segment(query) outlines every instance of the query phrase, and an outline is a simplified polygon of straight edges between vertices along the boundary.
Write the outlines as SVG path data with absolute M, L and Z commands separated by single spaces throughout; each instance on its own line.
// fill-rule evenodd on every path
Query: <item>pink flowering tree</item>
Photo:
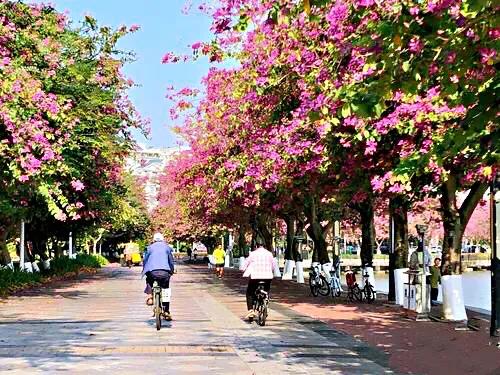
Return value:
M 100 28 L 92 17 L 87 17 L 79 28 L 71 28 L 65 16 L 45 5 L 27 5 L 20 2 L 4 1 L 0 3 L 0 16 L 4 25 L 0 28 L 2 41 L 0 74 L 3 84 L 0 90 L 0 168 L 2 176 L 0 183 L 0 229 L 3 263 L 10 261 L 4 245 L 21 219 L 31 220 L 33 229 L 38 224 L 55 220 L 69 224 L 53 227 L 70 231 L 77 221 L 91 223 L 108 207 L 103 203 L 112 201 L 111 195 L 120 181 L 123 159 L 132 145 L 129 129 L 133 126 L 144 127 L 126 95 L 126 90 L 133 84 L 124 78 L 120 71 L 122 65 L 130 59 L 129 55 L 115 52 L 118 39 L 131 31 L 124 26 L 114 31 L 107 28 Z

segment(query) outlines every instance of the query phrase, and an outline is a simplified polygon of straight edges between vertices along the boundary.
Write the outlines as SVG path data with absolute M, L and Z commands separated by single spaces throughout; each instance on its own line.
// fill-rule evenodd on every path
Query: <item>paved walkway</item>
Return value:
M 232 283 L 229 277 L 225 285 L 206 272 L 206 268 L 181 266 L 173 281 L 173 321 L 157 332 L 149 308 L 144 305 L 143 287 L 138 268 L 131 269 L 111 267 L 101 270 L 98 274 L 73 282 L 62 282 L 49 288 L 34 290 L 0 302 L 0 373 L 19 374 L 52 373 L 65 372 L 71 374 L 107 373 L 132 374 L 157 373 L 176 374 L 276 374 L 284 373 L 303 374 L 390 374 L 387 355 L 317 320 L 279 303 L 272 302 L 268 325 L 260 328 L 242 321 L 241 316 L 245 310 L 243 284 Z
M 272 300 L 279 303 L 280 308 L 285 307 L 294 312 L 325 323 L 330 328 L 365 342 L 368 348 L 377 348 L 385 354 L 388 365 L 399 373 L 417 374 L 490 375 L 500 375 L 500 350 L 495 347 L 496 341 L 491 342 L 489 335 L 489 322 L 477 314 L 474 323 L 480 326 L 478 331 L 463 330 L 460 324 L 433 322 L 418 322 L 408 319 L 402 309 L 379 302 L 372 304 L 349 303 L 344 299 L 325 297 L 312 297 L 308 286 L 291 281 L 274 280 L 272 288 Z M 238 271 L 228 270 L 223 281 L 226 286 L 234 290 L 243 292 L 245 282 Z M 469 320 L 475 315 L 469 312 Z M 368 353 L 373 353 L 373 349 L 369 349 Z M 381 358 L 378 352 L 375 358 Z

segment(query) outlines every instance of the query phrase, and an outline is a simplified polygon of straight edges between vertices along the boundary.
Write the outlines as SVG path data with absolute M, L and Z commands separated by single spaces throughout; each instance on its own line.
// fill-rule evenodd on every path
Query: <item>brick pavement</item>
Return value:
M 95 275 L 73 282 L 61 282 L 51 286 L 28 291 L 0 302 L 0 373 L 19 374 L 53 373 L 64 372 L 72 374 L 104 373 L 139 374 L 269 374 L 282 373 L 305 374 L 387 374 L 394 373 L 387 367 L 388 358 L 383 352 L 349 336 L 308 315 L 297 312 L 296 308 L 272 302 L 268 326 L 260 327 L 244 322 L 241 317 L 245 310 L 243 285 L 237 283 L 236 274 L 225 280 L 226 285 L 215 279 L 202 267 L 181 266 L 173 280 L 172 293 L 174 322 L 167 323 L 159 333 L 155 330 L 150 308 L 144 305 L 143 283 L 140 279 L 139 268 L 105 268 Z
M 378 348 L 386 354 L 388 365 L 399 373 L 424 374 L 443 374 L 460 375 L 464 374 L 483 375 L 500 375 L 500 351 L 489 341 L 489 321 L 480 320 L 480 331 L 458 331 L 454 329 L 459 325 L 439 322 L 418 322 L 406 319 L 406 315 L 401 308 L 387 306 L 380 302 L 372 305 L 348 303 L 345 299 L 337 299 L 333 301 L 331 297 L 311 297 L 308 285 L 300 285 L 292 281 L 274 280 L 271 293 L 273 301 L 278 302 L 280 307 L 289 309 L 296 313 L 322 322 L 335 330 L 360 340 L 371 348 Z M 227 270 L 224 285 L 243 294 L 246 280 L 242 280 L 240 272 L 233 270 Z

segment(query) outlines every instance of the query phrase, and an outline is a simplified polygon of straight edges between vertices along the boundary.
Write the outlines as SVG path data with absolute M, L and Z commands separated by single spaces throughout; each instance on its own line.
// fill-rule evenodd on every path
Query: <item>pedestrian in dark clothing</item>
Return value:
M 434 260 L 434 264 L 430 269 L 430 274 L 431 296 L 431 304 L 436 306 L 438 297 L 439 291 L 438 286 L 441 281 L 441 273 L 440 269 L 441 259 L 439 258 L 435 258 Z

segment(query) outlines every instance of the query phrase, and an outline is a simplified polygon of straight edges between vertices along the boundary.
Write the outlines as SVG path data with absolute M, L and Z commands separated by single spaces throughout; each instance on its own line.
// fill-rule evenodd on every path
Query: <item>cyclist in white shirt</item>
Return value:
M 273 279 L 274 273 L 278 266 L 274 257 L 273 254 L 264 247 L 264 243 L 261 239 L 257 239 L 257 248 L 251 252 L 249 256 L 245 261 L 243 267 L 244 272 L 243 277 L 249 277 L 248 287 L 246 293 L 247 308 L 248 312 L 245 319 L 251 319 L 255 316 L 255 312 L 253 310 L 253 304 L 256 290 L 260 282 L 264 282 L 264 290 L 269 293 L 272 279 Z

